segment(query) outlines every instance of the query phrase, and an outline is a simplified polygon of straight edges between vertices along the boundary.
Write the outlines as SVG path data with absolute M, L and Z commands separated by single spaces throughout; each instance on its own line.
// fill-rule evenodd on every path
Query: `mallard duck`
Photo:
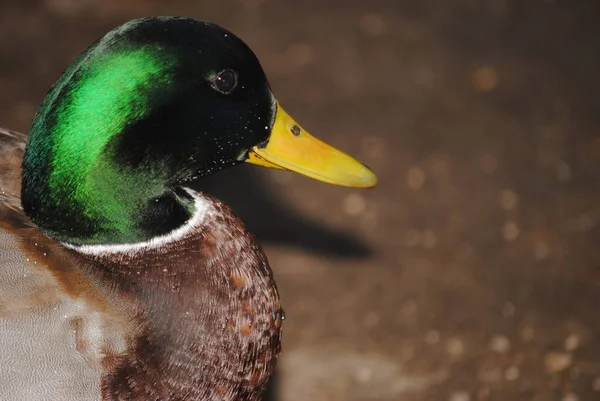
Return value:
M 263 251 L 232 210 L 212 196 L 189 189 L 191 180 L 243 162 L 295 172 L 329 183 L 354 187 L 372 187 L 377 182 L 373 172 L 356 160 L 311 136 L 282 109 L 274 97 L 257 58 L 244 42 L 220 26 L 188 18 L 154 17 L 131 21 L 108 33 L 77 57 L 47 94 L 34 117 L 28 137 L 8 130 L 0 131 L 0 400 L 259 400 L 279 354 L 283 314 L 275 281 Z

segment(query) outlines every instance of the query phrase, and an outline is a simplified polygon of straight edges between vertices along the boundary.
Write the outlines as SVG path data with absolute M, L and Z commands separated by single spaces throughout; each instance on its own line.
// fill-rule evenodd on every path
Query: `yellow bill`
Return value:
M 377 185 L 377 178 L 366 166 L 350 156 L 312 136 L 302 128 L 277 104 L 276 118 L 269 140 L 264 147 L 255 147 L 250 150 L 249 157 L 246 162 L 271 168 L 275 168 L 292 171 L 320 181 L 341 186 L 367 188 Z

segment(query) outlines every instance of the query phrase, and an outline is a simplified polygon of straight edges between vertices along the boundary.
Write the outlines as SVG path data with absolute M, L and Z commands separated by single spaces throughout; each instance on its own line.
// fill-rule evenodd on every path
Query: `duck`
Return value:
M 368 188 L 378 183 L 375 174 L 359 161 L 310 135 L 278 104 L 256 55 L 241 39 L 218 25 L 190 18 L 169 16 L 138 18 L 113 29 L 80 54 L 53 85 L 38 108 L 27 135 L 0 128 L 0 400 L 261 400 L 280 353 L 284 315 L 275 279 L 263 249 L 231 208 L 208 194 L 191 189 L 191 184 L 200 178 L 243 163 L 290 171 L 337 186 Z

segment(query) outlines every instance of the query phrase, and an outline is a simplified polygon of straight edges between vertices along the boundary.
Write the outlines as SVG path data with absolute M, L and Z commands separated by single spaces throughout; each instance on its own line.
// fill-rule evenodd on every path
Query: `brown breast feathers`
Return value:
M 109 361 L 107 374 L 102 378 L 102 391 L 106 399 L 133 399 L 260 400 L 280 350 L 282 315 L 278 292 L 264 253 L 231 210 L 216 200 L 205 198 L 208 209 L 204 221 L 181 240 L 141 252 L 125 252 L 84 256 L 103 266 L 103 280 L 114 284 L 134 303 L 135 317 L 142 329 L 128 353 Z

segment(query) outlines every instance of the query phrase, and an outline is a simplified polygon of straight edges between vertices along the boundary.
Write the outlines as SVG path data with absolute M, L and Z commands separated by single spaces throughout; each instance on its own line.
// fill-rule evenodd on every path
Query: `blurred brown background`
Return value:
M 269 399 L 278 401 L 331 400 L 362 401 L 405 400 L 589 401 L 600 399 L 600 251 L 594 250 L 600 238 L 600 5 L 597 1 L 507 0 L 373 0 L 301 1 L 241 0 L 235 1 L 5 0 L 0 3 L 0 125 L 25 132 L 39 101 L 74 56 L 105 32 L 132 17 L 157 14 L 184 15 L 217 22 L 243 38 L 259 56 L 280 102 L 310 132 L 359 157 L 379 175 L 380 185 L 375 190 L 359 191 L 329 186 L 291 174 L 241 167 L 215 176 L 199 185 L 233 205 L 264 244 L 279 284 L 286 311 L 284 351 Z

